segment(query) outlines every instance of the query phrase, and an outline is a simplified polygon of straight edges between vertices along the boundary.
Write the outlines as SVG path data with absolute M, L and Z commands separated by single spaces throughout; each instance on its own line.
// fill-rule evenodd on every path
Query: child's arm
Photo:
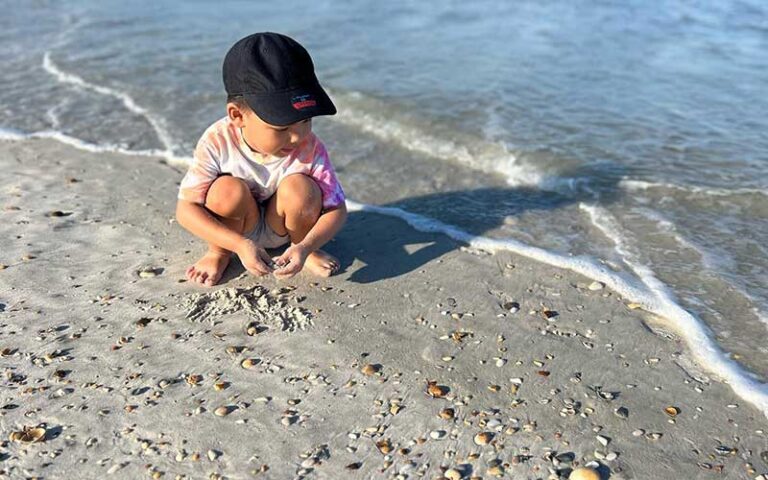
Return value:
M 187 200 L 179 199 L 177 204 L 176 217 L 179 224 L 191 233 L 209 243 L 237 254 L 244 266 L 249 272 L 259 275 L 268 274 L 271 270 L 267 265 L 272 261 L 266 251 L 242 235 L 226 227 L 205 208 L 201 205 Z
M 275 270 L 275 276 L 279 278 L 289 278 L 297 274 L 301 270 L 308 255 L 317 250 L 334 237 L 343 226 L 347 218 L 347 209 L 345 203 L 341 203 L 339 207 L 322 214 L 312 228 L 306 235 L 302 241 L 297 244 L 291 246 L 274 262 L 279 266 L 284 265 L 284 267 Z

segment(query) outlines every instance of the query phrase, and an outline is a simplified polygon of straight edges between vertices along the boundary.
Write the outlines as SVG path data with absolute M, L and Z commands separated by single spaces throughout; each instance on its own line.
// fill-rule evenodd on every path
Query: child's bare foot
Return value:
M 213 286 L 218 282 L 230 261 L 230 253 L 222 253 L 209 250 L 205 255 L 192 266 L 187 269 L 186 274 L 187 279 L 205 286 Z
M 319 276 L 328 277 L 337 272 L 339 268 L 339 261 L 331 255 L 321 250 L 317 250 L 311 253 L 307 258 L 304 266 L 312 273 Z

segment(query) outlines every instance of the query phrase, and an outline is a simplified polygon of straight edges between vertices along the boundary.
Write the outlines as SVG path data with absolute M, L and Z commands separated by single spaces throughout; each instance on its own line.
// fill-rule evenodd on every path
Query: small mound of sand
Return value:
M 258 285 L 252 288 L 229 288 L 221 289 L 208 293 L 193 294 L 188 297 L 185 305 L 190 308 L 185 317 L 196 322 L 211 321 L 220 316 L 244 311 L 257 323 L 274 327 L 284 331 L 294 332 L 298 329 L 305 329 L 312 324 L 310 312 L 302 308 L 288 305 L 288 298 L 284 295 L 273 296 L 266 288 Z

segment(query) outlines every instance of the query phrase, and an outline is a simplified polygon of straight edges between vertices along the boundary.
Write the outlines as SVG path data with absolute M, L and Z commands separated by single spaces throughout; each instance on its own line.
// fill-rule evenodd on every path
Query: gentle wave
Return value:
M 656 223 L 657 227 L 662 231 L 673 237 L 677 243 L 686 248 L 695 252 L 699 257 L 704 267 L 710 270 L 717 270 L 717 266 L 718 262 L 712 254 L 708 252 L 705 248 L 682 236 L 679 232 L 675 224 L 666 218 L 659 212 L 646 208 L 632 208 L 633 211 Z
M 690 185 L 684 185 L 660 182 L 652 182 L 648 181 L 625 178 L 619 182 L 619 186 L 631 191 L 654 189 L 661 189 L 683 191 L 692 194 L 721 197 L 747 195 L 759 195 L 768 196 L 768 191 L 754 188 L 746 188 L 728 189 Z
M 756 406 L 768 417 L 768 385 L 753 380 L 754 375 L 729 358 L 728 354 L 721 349 L 712 338 L 708 328 L 702 321 L 679 305 L 670 289 L 656 277 L 653 271 L 639 261 L 639 257 L 635 249 L 622 233 L 618 223 L 606 209 L 595 205 L 580 204 L 580 208 L 587 212 L 593 224 L 607 237 L 613 241 L 617 252 L 621 255 L 625 262 L 638 276 L 648 290 L 636 299 L 631 295 L 636 292 L 631 289 L 624 292 L 625 285 L 613 285 L 605 283 L 628 299 L 644 305 L 644 309 L 669 321 L 671 325 L 686 342 L 696 360 L 731 386 L 735 393 Z
M 357 129 L 404 148 L 433 158 L 458 162 L 473 169 L 488 173 L 503 175 L 510 186 L 535 186 L 543 189 L 554 190 L 570 187 L 571 179 L 566 179 L 548 176 L 531 166 L 520 164 L 516 155 L 502 142 L 479 142 L 477 148 L 472 149 L 466 145 L 450 139 L 439 137 L 405 121 L 397 119 L 392 116 L 372 113 L 379 110 L 373 105 L 376 101 L 357 92 L 346 92 L 330 91 L 335 103 L 339 106 L 337 114 L 329 119 Z M 368 108 L 363 104 L 372 104 Z
M 167 128 L 163 119 L 157 117 L 146 109 L 135 102 L 132 97 L 125 93 L 115 89 L 98 85 L 88 82 L 76 75 L 61 70 L 51 59 L 50 52 L 45 52 L 43 59 L 43 68 L 57 79 L 59 82 L 69 84 L 81 89 L 93 91 L 100 94 L 113 97 L 119 99 L 128 110 L 146 119 L 149 124 L 151 125 L 168 154 L 172 156 L 174 152 L 174 142 Z
M 175 156 L 164 150 L 151 149 L 141 150 L 135 150 L 127 149 L 118 145 L 110 144 L 96 144 L 90 143 L 55 130 L 50 130 L 27 133 L 5 128 L 0 128 L 0 140 L 10 140 L 15 141 L 40 138 L 53 139 L 76 148 L 82 150 L 94 153 L 114 153 L 128 155 L 163 158 L 170 164 L 186 168 L 191 164 L 192 158 Z

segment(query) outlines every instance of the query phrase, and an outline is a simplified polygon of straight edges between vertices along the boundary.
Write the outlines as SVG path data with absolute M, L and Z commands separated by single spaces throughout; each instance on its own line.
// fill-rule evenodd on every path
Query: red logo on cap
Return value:
M 311 95 L 301 95 L 292 98 L 292 104 L 293 108 L 297 110 L 301 110 L 305 108 L 315 107 L 317 103 L 314 99 L 311 98 Z

